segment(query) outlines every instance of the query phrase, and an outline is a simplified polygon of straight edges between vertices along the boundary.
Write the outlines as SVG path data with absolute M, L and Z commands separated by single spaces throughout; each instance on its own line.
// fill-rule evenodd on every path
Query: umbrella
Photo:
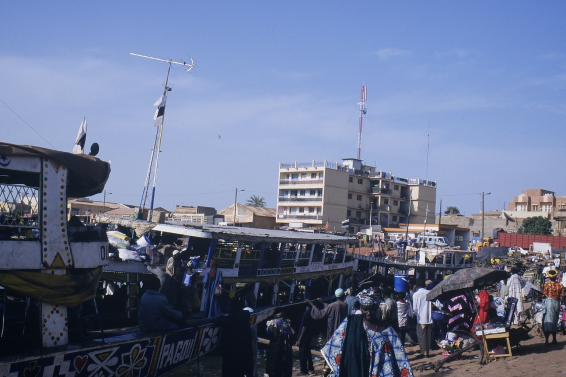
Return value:
M 473 268 L 467 268 L 459 270 L 454 273 L 434 287 L 427 295 L 427 300 L 433 300 L 449 292 L 456 294 L 460 291 L 469 288 L 482 288 L 488 285 L 494 284 L 502 280 L 507 279 L 508 275 L 506 271 L 487 268 L 483 268 L 475 267 Z

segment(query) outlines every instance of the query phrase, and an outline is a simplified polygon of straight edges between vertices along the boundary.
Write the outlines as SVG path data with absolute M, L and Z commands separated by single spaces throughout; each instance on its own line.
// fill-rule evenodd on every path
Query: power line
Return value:
M 441 197 L 450 196 L 458 196 L 475 195 L 481 195 L 481 193 L 467 193 L 465 194 L 457 194 L 441 195 L 437 195 Z
M 11 108 L 2 100 L 0 98 L 0 102 L 1 102 L 11 111 L 31 129 L 54 149 L 56 148 L 40 134 L 28 123 L 18 114 Z

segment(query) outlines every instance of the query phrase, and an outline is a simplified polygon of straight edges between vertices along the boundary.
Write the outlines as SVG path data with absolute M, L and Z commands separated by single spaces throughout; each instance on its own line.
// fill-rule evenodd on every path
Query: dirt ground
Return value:
M 419 346 L 406 347 L 406 352 L 409 357 L 415 376 L 423 377 L 430 376 L 468 376 L 497 377 L 520 377 L 532 375 L 546 376 L 560 374 L 566 374 L 566 336 L 557 334 L 558 345 L 544 346 L 544 339 L 538 338 L 533 329 L 529 334 L 532 338 L 521 342 L 520 347 L 512 347 L 512 357 L 502 357 L 494 360 L 485 365 L 480 365 L 479 358 L 480 350 L 464 353 L 462 358 L 447 363 L 436 373 L 431 366 L 444 358 L 440 350 L 431 351 L 431 357 L 419 359 L 412 355 L 419 351 Z M 314 363 L 316 375 L 322 377 L 323 361 L 319 360 Z M 298 358 L 294 363 L 293 377 L 300 373 Z

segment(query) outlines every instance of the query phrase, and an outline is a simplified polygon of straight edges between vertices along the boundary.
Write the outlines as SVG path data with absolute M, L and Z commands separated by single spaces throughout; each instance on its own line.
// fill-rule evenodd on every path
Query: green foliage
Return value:
M 255 195 L 253 195 L 247 200 L 246 205 L 254 207 L 260 207 L 264 208 L 266 206 L 265 199 L 262 197 Z
M 454 206 L 448 206 L 446 210 L 445 209 L 445 214 L 448 215 L 456 215 L 460 214 L 460 212 L 458 208 Z
M 518 233 L 525 234 L 548 235 L 552 235 L 552 224 L 550 220 L 542 216 L 538 216 L 534 217 L 530 217 L 525 219 L 522 223 L 518 230 Z

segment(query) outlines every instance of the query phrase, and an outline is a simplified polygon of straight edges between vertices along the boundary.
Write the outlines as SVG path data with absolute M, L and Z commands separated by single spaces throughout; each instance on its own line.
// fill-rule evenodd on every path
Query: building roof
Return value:
M 276 218 L 276 209 L 272 208 L 257 207 L 249 206 L 237 203 L 238 211 L 246 210 L 249 214 L 250 212 L 258 216 L 265 217 L 269 217 Z M 233 215 L 234 205 L 230 205 L 230 206 L 226 208 L 219 211 L 218 214 L 229 215 Z M 242 215 L 244 213 L 238 213 L 238 216 Z
M 254 213 L 258 216 L 267 217 L 276 217 L 276 209 L 274 208 L 255 207 L 249 206 L 245 206 L 247 209 Z
M 110 215 L 119 216 L 128 215 L 132 215 L 136 213 L 137 209 L 138 208 L 134 206 L 122 205 L 121 207 L 105 212 L 106 214 Z

